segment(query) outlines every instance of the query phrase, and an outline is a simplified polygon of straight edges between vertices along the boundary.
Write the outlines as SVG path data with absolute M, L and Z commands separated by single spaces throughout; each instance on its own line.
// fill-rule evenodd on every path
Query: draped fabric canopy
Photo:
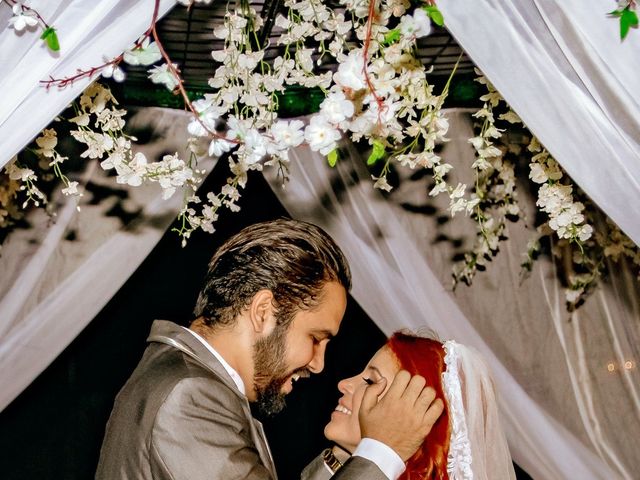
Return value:
M 0 90 L 2 97 L 0 104 L 0 168 L 9 161 L 79 95 L 95 78 L 82 78 L 61 90 L 56 87 L 45 89 L 40 82 L 52 78 L 63 78 L 73 76 L 78 69 L 88 69 L 100 65 L 120 54 L 134 42 L 150 26 L 155 0 L 78 0 L 58 2 L 35 0 L 27 3 L 33 8 L 51 25 L 56 28 L 60 43 L 60 51 L 52 54 L 39 38 L 41 31 L 27 30 L 17 34 L 13 28 L 6 28 L 13 11 L 5 5 L 0 5 L 0 66 Z M 160 0 L 159 16 L 163 15 L 175 4 L 175 0 Z
M 455 237 L 470 233 L 459 220 L 445 224 L 407 214 L 402 194 L 418 205 L 425 200 L 425 186 L 407 181 L 392 197 L 396 202 L 380 201 L 363 171 L 327 171 L 321 159 L 300 148 L 292 157 L 292 182 L 285 193 L 273 186 L 294 217 L 310 219 L 326 227 L 349 254 L 355 277 L 354 296 L 386 334 L 404 326 L 419 330 L 428 325 L 442 336 L 473 345 L 486 356 L 497 380 L 506 429 L 514 458 L 536 478 L 631 478 L 640 467 L 632 440 L 640 435 L 639 377 L 640 309 L 634 276 L 624 267 L 578 312 L 568 316 L 552 262 L 540 262 L 527 283 L 520 283 L 518 268 L 529 231 L 513 229 L 497 261 L 468 289 L 449 292 L 451 246 L 437 239 L 436 230 Z M 636 243 L 640 243 L 640 210 L 629 207 L 640 195 L 640 92 L 632 87 L 640 67 L 640 36 L 633 32 L 620 44 L 616 23 L 604 14 L 613 7 L 599 0 L 555 0 L 473 1 L 439 0 L 449 29 L 525 122 L 573 178 Z M 89 208 L 78 214 L 70 203 L 58 212 L 58 223 L 48 232 L 40 219 L 39 233 L 11 235 L 0 259 L 4 273 L 0 289 L 0 363 L 1 409 L 20 393 L 96 314 L 145 257 L 177 211 L 178 204 L 161 207 L 158 193 L 146 192 L 137 199 L 146 208 L 141 235 L 112 231 L 105 236 L 90 227 L 92 239 L 70 264 L 61 261 L 78 253 L 64 241 L 68 225 L 81 221 Z M 59 113 L 89 83 L 85 79 L 62 91 L 42 89 L 37 82 L 49 76 L 62 77 L 120 53 L 148 27 L 153 1 L 77 0 L 70 2 L 30 2 L 58 31 L 62 48 L 60 56 L 51 55 L 31 31 L 18 36 L 9 28 L 0 32 L 0 84 L 3 97 L 0 107 L 0 166 L 5 164 Z M 473 163 L 466 142 L 470 127 L 468 115 L 452 114 L 451 142 L 445 160 L 459 167 Z M 171 132 L 176 144 L 186 141 L 185 128 Z M 10 9 L 0 7 L 0 24 L 8 20 Z M 161 14 L 175 2 L 161 1 Z M 84 179 L 96 177 L 89 166 Z M 360 152 L 350 150 L 355 160 Z
M 403 328 L 418 331 L 433 330 L 443 339 L 453 339 L 473 346 L 485 356 L 496 381 L 502 417 L 514 460 L 536 479 L 587 479 L 632 478 L 639 465 L 635 448 L 629 440 L 640 434 L 637 370 L 618 368 L 614 374 L 606 368 L 612 360 L 619 367 L 630 358 L 638 358 L 638 284 L 632 276 L 619 274 L 573 315 L 566 312 L 562 287 L 554 272 L 554 262 L 539 259 L 530 278 L 522 281 L 519 265 L 534 230 L 524 222 L 509 228 L 509 240 L 486 271 L 478 274 L 472 287 L 460 287 L 451 293 L 451 259 L 456 251 L 455 242 L 463 240 L 469 249 L 474 232 L 473 221 L 461 216 L 440 225 L 437 217 L 446 213 L 447 200 L 426 204 L 427 179 L 413 179 L 409 172 L 401 173 L 400 186 L 385 199 L 372 189 L 369 174 L 361 162 L 344 162 L 334 171 L 323 166 L 320 156 L 303 147 L 292 155 L 291 180 L 284 190 L 275 174 L 269 178 L 273 189 L 293 217 L 307 220 L 322 226 L 340 243 L 351 263 L 354 279 L 353 296 L 386 335 Z M 464 177 L 464 166 L 473 163 L 473 149 L 465 142 L 472 134 L 472 119 L 468 112 L 449 112 L 451 142 L 440 152 L 444 160 L 454 165 L 454 182 L 472 180 Z M 534 202 L 523 190 L 518 198 L 531 220 Z M 353 147 L 344 146 L 351 159 L 360 155 Z M 421 214 L 434 208 L 441 213 Z
M 437 3 L 443 12 L 447 26 L 458 42 L 533 132 L 576 182 L 598 205 L 636 244 L 640 244 L 640 209 L 628 209 L 629 200 L 640 198 L 640 90 L 635 87 L 640 66 L 640 36 L 633 30 L 622 43 L 619 38 L 617 19 L 608 18 L 606 13 L 614 9 L 616 3 L 599 0 L 476 0 L 472 1 L 442 0 Z

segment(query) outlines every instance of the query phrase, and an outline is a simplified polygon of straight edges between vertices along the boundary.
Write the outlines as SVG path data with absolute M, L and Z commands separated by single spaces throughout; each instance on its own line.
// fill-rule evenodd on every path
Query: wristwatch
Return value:
M 331 469 L 333 473 L 336 473 L 338 469 L 340 469 L 343 465 L 335 456 L 331 448 L 326 448 L 322 453 L 323 459 L 326 465 Z

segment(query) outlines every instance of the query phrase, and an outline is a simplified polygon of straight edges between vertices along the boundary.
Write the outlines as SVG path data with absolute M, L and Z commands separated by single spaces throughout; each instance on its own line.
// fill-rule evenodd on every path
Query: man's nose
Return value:
M 324 357 L 326 346 L 322 343 L 314 349 L 314 353 L 312 358 L 310 362 L 308 363 L 307 368 L 313 373 L 319 373 L 323 370 L 324 366 Z

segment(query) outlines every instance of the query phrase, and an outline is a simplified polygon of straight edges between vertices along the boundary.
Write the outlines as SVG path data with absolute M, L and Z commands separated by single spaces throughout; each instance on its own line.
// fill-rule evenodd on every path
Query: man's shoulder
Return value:
M 200 394 L 204 399 L 219 400 L 225 399 L 225 403 L 241 403 L 241 396 L 217 373 L 181 351 L 170 346 L 152 343 L 148 346 L 142 359 L 123 390 L 130 386 L 133 390 L 147 391 L 152 390 L 159 399 L 171 395 L 184 395 L 188 392 Z

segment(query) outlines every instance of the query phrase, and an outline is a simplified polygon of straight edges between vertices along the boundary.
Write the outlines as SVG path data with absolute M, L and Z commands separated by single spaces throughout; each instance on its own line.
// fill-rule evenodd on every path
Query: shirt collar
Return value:
M 194 331 L 185 327 L 181 327 L 191 334 L 198 340 L 213 354 L 230 376 L 236 385 L 238 389 L 242 394 L 246 396 L 246 392 L 243 380 L 242 379 L 236 370 L 231 367 L 227 362 L 206 340 Z

